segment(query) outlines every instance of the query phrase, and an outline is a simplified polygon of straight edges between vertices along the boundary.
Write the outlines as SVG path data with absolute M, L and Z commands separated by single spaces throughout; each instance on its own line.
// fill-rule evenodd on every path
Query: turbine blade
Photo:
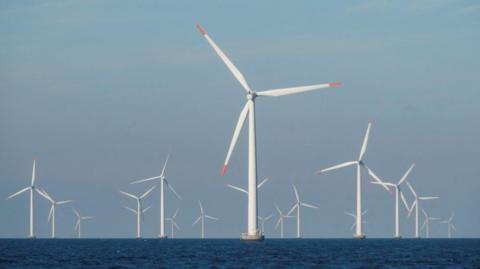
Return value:
M 228 149 L 227 155 L 221 173 L 222 177 L 227 172 L 228 166 L 229 161 L 234 149 L 239 136 L 240 132 L 241 131 L 246 118 L 247 114 L 249 110 L 248 102 L 247 102 L 241 112 L 238 119 L 230 145 Z
M 410 183 L 409 183 L 407 179 L 406 183 L 408 187 L 414 196 L 416 199 L 417 197 L 417 195 Z
M 353 230 L 356 224 L 356 222 L 353 222 L 353 223 L 350 228 L 350 230 Z
M 421 230 L 423 230 L 425 228 L 427 221 L 428 220 L 425 220 L 422 225 L 420 229 Z
M 257 190 L 258 189 L 267 182 L 270 178 L 269 177 L 265 177 L 257 186 Z
M 48 194 L 45 190 L 41 189 L 35 188 L 35 191 L 45 198 L 46 199 L 50 201 L 51 203 L 55 203 L 54 201 Z
M 365 215 L 368 211 L 368 209 L 367 209 L 363 211 L 362 214 L 363 215 Z
M 72 208 L 72 209 L 77 217 L 80 218 L 80 215 L 78 211 L 74 208 Z
M 315 209 L 319 209 L 317 208 L 319 207 L 305 203 L 302 202 L 301 205 L 307 207 Z
M 167 184 L 167 185 L 169 188 L 179 200 L 182 200 L 181 196 L 178 194 L 168 181 L 165 180 L 165 181 Z
M 248 190 L 247 192 L 245 189 L 238 187 L 228 184 L 227 183 L 227 187 L 237 190 L 246 194 L 248 194 Z
M 440 197 L 418 197 L 419 200 L 430 200 L 437 199 Z
M 410 217 L 411 213 L 412 215 L 413 209 L 416 207 L 414 206 L 418 206 L 418 203 L 416 199 L 412 204 L 412 205 L 409 209 L 407 206 L 408 210 L 408 217 Z
M 411 210 L 410 209 L 402 191 L 398 191 L 400 192 L 401 199 L 407 211 Z
M 201 217 L 200 215 L 192 225 L 193 226 L 200 221 Z
M 60 201 L 55 204 L 60 205 L 70 203 L 74 201 L 72 200 L 63 200 L 65 201 Z
M 76 223 L 75 228 L 74 230 L 77 231 L 80 224 L 80 218 L 78 218 Z
M 400 180 L 397 185 L 399 185 L 403 183 L 403 181 L 405 181 L 408 176 L 413 168 L 415 167 L 415 163 L 413 163 L 406 172 Z
M 421 209 L 421 210 L 426 219 L 430 218 L 429 217 L 425 210 L 422 208 Z
M 7 199 L 10 199 L 30 189 L 32 187 L 27 187 L 9 196 Z
M 296 198 L 297 202 L 301 202 L 300 201 L 297 189 L 296 189 L 295 185 L 292 184 Z
M 394 185 L 390 183 L 386 183 L 381 180 L 369 167 L 366 167 L 369 175 L 381 185 L 382 185 L 382 187 L 386 189 L 386 190 L 390 192 L 390 190 L 387 186 L 389 185 L 387 184 L 390 184 L 394 186 Z M 375 184 L 377 184 L 376 182 Z
M 140 196 L 140 199 L 142 199 L 146 197 L 149 193 L 151 193 L 152 190 L 156 188 L 156 186 L 152 186 L 151 188 L 147 190 L 144 194 Z
M 450 218 L 449 217 L 449 221 L 450 223 L 453 219 L 455 214 L 456 213 L 452 212 Z
M 274 204 L 274 205 L 280 216 L 284 215 L 282 213 L 282 212 L 276 204 Z
M 264 221 L 266 221 L 273 217 L 273 214 L 270 215 L 264 218 Z
M 332 82 L 334 83 L 318 84 L 314 85 L 302 86 L 283 88 L 269 90 L 257 92 L 258 97 L 259 96 L 264 96 L 275 97 L 293 94 L 317 90 L 332 87 L 339 87 L 341 83 L 339 82 Z
M 212 216 L 206 215 L 205 216 L 206 218 L 214 220 L 218 220 L 218 218 Z
M 285 216 L 285 217 L 290 216 L 291 212 L 292 214 L 293 212 L 298 206 L 298 204 L 295 204 L 288 212 Z
M 209 36 L 205 30 L 199 25 L 197 23 L 197 28 L 200 33 L 205 37 L 208 42 L 218 55 L 223 61 L 234 76 L 240 83 L 247 92 L 251 92 L 250 88 L 246 80 L 243 75 L 229 59 L 223 52 L 214 42 Z
M 165 172 L 166 166 L 170 156 L 170 154 L 168 154 L 164 164 L 163 169 L 162 167 L 161 177 L 165 177 Z
M 135 214 L 137 214 L 137 211 L 129 207 L 125 206 L 124 207 L 124 208 L 130 211 Z
M 455 228 L 454 224 L 450 224 L 452 229 L 456 231 L 457 231 L 456 226 Z
M 360 153 L 358 160 L 362 160 L 364 155 L 365 154 L 368 142 L 369 135 L 372 123 L 369 121 L 365 136 L 363 141 Z
M 173 221 L 173 225 L 179 230 L 180 230 L 180 228 L 175 221 L 174 223 Z
M 161 176 L 154 176 L 156 177 L 152 177 L 148 178 L 135 181 L 134 181 L 129 184 L 135 184 L 149 181 L 161 178 Z
M 175 213 L 173 214 L 172 219 L 175 219 L 178 213 L 179 209 L 176 209 Z
M 142 210 L 142 213 L 144 213 L 148 211 L 152 206 L 148 206 L 148 207 Z
M 54 207 L 53 203 L 49 212 L 48 218 L 48 222 L 52 221 L 51 220 L 52 215 L 53 213 Z
M 134 199 L 138 199 L 138 197 L 137 197 L 132 194 L 122 191 L 120 191 L 120 193 L 125 195 Z
M 352 213 L 344 211 L 345 214 L 350 216 L 354 218 L 356 218 L 356 215 Z
M 36 177 L 36 159 L 33 160 L 32 176 L 31 182 L 31 186 L 34 186 L 34 184 Z
M 356 162 L 358 161 L 349 161 L 351 162 L 347 162 L 336 165 L 325 169 L 320 170 L 320 173 L 324 173 L 325 172 L 330 171 L 341 168 L 350 166 L 358 163 Z
M 82 221 L 83 220 L 93 219 L 95 217 L 91 216 L 84 216 L 86 217 L 81 217 Z
M 199 200 L 199 205 L 201 212 L 202 216 L 204 214 L 204 210 L 201 202 Z
M 282 219 L 282 217 L 280 216 L 275 226 L 275 229 L 278 229 L 278 227 Z

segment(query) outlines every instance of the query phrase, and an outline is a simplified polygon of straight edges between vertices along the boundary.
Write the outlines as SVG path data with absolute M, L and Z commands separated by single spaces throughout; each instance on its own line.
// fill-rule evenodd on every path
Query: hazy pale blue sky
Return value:
M 303 200 L 319 206 L 319 211 L 304 209 L 303 232 L 305 237 L 350 237 L 352 219 L 342 213 L 354 208 L 354 168 L 315 177 L 314 170 L 357 158 L 369 117 L 374 121 L 365 161 L 385 180 L 397 180 L 414 160 L 417 165 L 409 179 L 420 194 L 441 196 L 440 200 L 423 203 L 432 216 L 446 218 L 454 211 L 458 236 L 476 237 L 480 234 L 479 195 L 480 94 L 479 85 L 480 4 L 476 1 L 366 1 L 161 1 L 0 1 L 0 193 L 0 237 L 24 237 L 27 233 L 28 194 L 6 201 L 5 197 L 29 184 L 33 156 L 38 158 L 37 183 L 55 198 L 75 200 L 74 206 L 84 213 L 97 217 L 82 227 L 87 237 L 123 237 L 135 235 L 135 217 L 121 206 L 135 203 L 120 195 L 119 190 L 137 193 L 147 190 L 150 185 L 129 185 L 130 181 L 159 174 L 166 154 L 172 152 L 167 172 L 171 183 L 184 198 L 181 202 L 167 192 L 167 216 L 180 207 L 178 222 L 182 229 L 177 235 L 184 237 L 199 236 L 199 227 L 190 227 L 198 214 L 197 200 L 201 200 L 209 214 L 220 218 L 219 222 L 207 222 L 207 237 L 238 237 L 246 228 L 246 196 L 226 187 L 227 183 L 246 187 L 247 138 L 243 132 L 232 158 L 229 173 L 223 179 L 219 175 L 238 115 L 245 101 L 245 92 L 195 28 L 197 22 L 201 23 L 242 72 L 255 90 L 338 81 L 344 82 L 341 88 L 279 98 L 257 99 L 257 134 L 259 178 L 270 176 L 272 180 L 259 191 L 259 211 L 263 216 L 274 212 L 273 202 L 285 210 L 293 205 L 294 196 L 291 184 L 296 183 Z M 365 229 L 368 237 L 388 237 L 393 234 L 394 198 L 382 189 L 371 185 L 364 174 L 364 208 L 368 209 Z M 51 230 L 47 220 L 49 203 L 36 195 L 36 231 L 38 236 L 48 236 Z M 73 236 L 74 216 L 69 205 L 57 210 L 57 230 L 60 237 Z M 145 202 L 155 207 L 145 215 L 144 236 L 158 235 L 158 191 Z M 413 235 L 413 218 L 407 219 L 402 207 L 401 231 L 405 237 Z M 446 236 L 445 225 L 431 224 L 432 236 Z M 294 220 L 287 220 L 286 235 L 294 236 Z M 267 225 L 267 236 L 278 235 L 270 221 Z M 413 197 L 406 191 L 409 202 Z

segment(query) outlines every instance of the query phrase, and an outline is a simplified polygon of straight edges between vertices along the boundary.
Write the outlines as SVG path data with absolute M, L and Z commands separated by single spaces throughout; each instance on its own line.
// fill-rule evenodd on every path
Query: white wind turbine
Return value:
M 34 208 L 33 201 L 33 195 L 35 188 L 35 182 L 36 174 L 35 176 L 36 166 L 36 159 L 34 159 L 33 162 L 32 174 L 31 181 L 31 185 L 9 196 L 7 199 L 10 199 L 28 190 L 30 190 L 30 219 L 29 234 L 29 238 L 35 238 L 34 232 L 33 221 L 34 216 L 33 215 Z
M 425 219 L 421 227 L 421 229 L 424 229 L 425 227 L 425 234 L 426 238 L 429 238 L 429 229 L 430 221 L 439 220 L 441 218 L 431 217 L 427 214 L 423 208 L 421 210 L 424 215 Z
M 284 239 L 284 219 L 287 218 L 293 218 L 295 217 L 291 216 L 283 214 L 283 213 L 275 203 L 275 207 L 279 215 L 278 221 L 277 222 L 275 226 L 275 230 L 276 228 L 277 230 L 280 225 L 280 238 Z
M 72 208 L 77 218 L 77 221 L 75 227 L 75 231 L 79 232 L 78 233 L 78 237 L 80 240 L 81 236 L 81 221 L 84 220 L 93 219 L 93 216 L 81 216 L 79 212 L 74 208 Z
M 448 236 L 449 240 L 451 238 L 452 230 L 452 228 L 455 232 L 456 230 L 456 229 L 453 223 L 452 222 L 452 221 L 454 217 L 454 212 L 452 212 L 449 219 L 447 220 L 442 221 L 439 223 L 442 223 L 447 224 L 448 232 Z
M 67 204 L 68 203 L 72 202 L 72 200 L 56 201 L 54 201 L 52 197 L 43 189 L 38 189 L 37 187 L 36 191 L 45 198 L 51 203 L 51 208 L 48 217 L 48 221 L 51 221 L 52 223 L 52 227 L 51 238 L 55 238 L 55 210 L 57 205 Z
M 204 239 L 205 237 L 205 218 L 211 219 L 213 220 L 217 220 L 219 219 L 205 214 L 203 207 L 201 202 L 199 200 L 199 205 L 201 214 L 200 215 L 192 225 L 193 226 L 199 222 L 200 220 L 201 222 L 201 238 Z
M 341 84 L 337 82 L 324 84 L 276 89 L 258 92 L 253 91 L 242 74 L 214 42 L 200 25 L 197 25 L 197 29 L 206 39 L 211 46 L 226 65 L 230 71 L 239 82 L 246 92 L 247 96 L 247 102 L 240 114 L 228 151 L 221 173 L 222 177 L 227 170 L 230 158 L 246 118 L 249 114 L 249 124 L 248 167 L 248 228 L 247 232 L 242 234 L 241 238 L 245 240 L 262 240 L 263 238 L 257 226 L 257 174 L 255 116 L 255 101 L 256 97 L 274 97 L 310 91 L 331 87 L 335 87 Z
M 395 232 L 394 237 L 398 239 L 401 238 L 400 232 L 399 215 L 399 198 L 400 196 L 403 203 L 407 210 L 408 211 L 410 209 L 402 191 L 401 190 L 400 186 L 406 179 L 415 165 L 416 164 L 412 164 L 399 181 L 395 184 L 396 183 L 383 182 L 374 174 L 372 170 L 369 170 L 369 175 L 374 179 L 378 181 L 376 181 L 371 182 L 371 183 L 380 185 L 384 187 L 386 186 L 395 188 Z
M 300 222 L 301 216 L 300 212 L 302 206 L 305 207 L 316 209 L 318 209 L 318 207 L 313 205 L 308 204 L 300 201 L 300 198 L 297 190 L 295 186 L 296 185 L 292 185 L 296 198 L 296 202 L 294 205 L 287 214 L 287 216 L 290 216 L 291 212 L 292 214 L 295 209 L 297 210 L 297 217 L 296 215 L 297 221 L 297 233 L 296 237 L 299 238 L 301 237 L 301 226 Z
M 132 182 L 131 184 L 135 184 L 154 180 L 159 180 L 160 184 L 160 229 L 159 238 L 165 238 L 167 237 L 165 231 L 165 201 L 164 188 L 164 184 L 166 184 L 175 195 L 177 198 L 181 200 L 181 198 L 171 185 L 169 183 L 166 178 L 165 171 L 166 167 L 169 157 L 169 155 L 167 155 L 161 174 L 158 176 L 153 177 Z
M 132 194 L 122 191 L 120 191 L 120 193 L 125 195 L 136 200 L 137 204 L 137 210 L 128 207 L 124 207 L 128 210 L 136 214 L 137 218 L 137 238 L 141 238 L 141 218 L 146 211 L 150 208 L 150 206 L 144 209 L 143 207 L 142 200 L 143 199 L 156 187 L 154 186 L 153 186 L 140 196 L 136 196 Z
M 260 225 L 262 234 L 265 234 L 264 227 L 265 222 L 272 218 L 273 216 L 273 214 L 270 215 L 265 217 L 259 216 L 258 217 L 259 221 L 260 219 Z
M 171 237 L 173 240 L 174 236 L 174 230 L 176 227 L 179 231 L 180 229 L 180 228 L 176 222 L 176 217 L 178 213 L 179 210 L 177 209 L 173 215 L 172 216 L 172 217 L 164 219 L 171 222 Z
M 353 219 L 354 217 L 354 222 L 352 224 L 350 228 L 350 230 L 354 230 L 353 229 L 356 225 L 356 215 L 350 212 L 345 212 L 347 211 L 343 212 L 347 215 L 352 217 Z M 365 215 L 367 212 L 367 210 L 366 210 L 362 212 L 362 215 Z M 369 222 L 367 222 L 362 220 L 362 224 L 365 224 Z
M 366 132 L 360 152 L 358 159 L 355 161 L 351 161 L 339 164 L 316 172 L 317 175 L 329 171 L 337 169 L 351 166 L 355 165 L 356 167 L 356 228 L 354 237 L 361 239 L 366 238 L 362 230 L 362 204 L 361 181 L 361 167 L 365 167 L 369 172 L 370 170 L 365 164 L 363 158 L 367 148 L 368 140 L 372 122 L 370 121 L 367 128 Z M 377 182 L 382 183 L 381 180 Z M 383 187 L 388 190 L 386 186 Z
M 422 200 L 428 200 L 437 199 L 440 197 L 433 197 L 421 196 L 423 197 L 417 196 L 417 194 L 411 185 L 407 180 L 406 182 L 408 187 L 412 193 L 415 199 L 410 209 L 409 208 L 409 212 L 408 216 L 410 216 L 413 211 L 413 208 L 415 208 L 415 238 L 419 238 L 419 201 Z

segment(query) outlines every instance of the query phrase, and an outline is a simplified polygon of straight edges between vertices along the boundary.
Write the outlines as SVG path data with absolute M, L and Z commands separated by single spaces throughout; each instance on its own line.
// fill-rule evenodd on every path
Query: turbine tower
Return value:
M 201 238 L 204 239 L 205 237 L 205 218 L 214 220 L 218 220 L 218 218 L 207 215 L 205 213 L 201 202 L 199 200 L 199 205 L 201 214 L 200 215 L 192 225 L 193 226 L 195 226 L 200 220 L 201 222 Z
M 419 238 L 419 201 L 422 200 L 428 200 L 437 199 L 440 197 L 433 197 L 421 196 L 423 197 L 417 196 L 417 194 L 411 185 L 407 180 L 406 182 L 408 187 L 412 193 L 415 199 L 410 209 L 409 208 L 409 212 L 408 216 L 410 217 L 411 213 L 413 212 L 413 208 L 415 208 L 415 238 Z
M 425 234 L 426 238 L 429 238 L 429 229 L 430 221 L 439 220 L 441 218 L 431 217 L 427 214 L 423 208 L 421 210 L 424 215 L 425 219 L 421 227 L 421 229 L 422 231 L 425 227 Z
M 442 221 L 439 223 L 442 223 L 447 224 L 448 234 L 448 238 L 451 239 L 452 229 L 456 231 L 456 229 L 453 223 L 452 222 L 452 221 L 454 217 L 454 212 L 452 212 L 449 219 L 447 220 Z
M 78 233 L 78 239 L 82 238 L 81 237 L 81 221 L 84 220 L 93 219 L 93 216 L 81 216 L 79 212 L 74 208 L 72 208 L 77 218 L 77 221 L 75 227 L 75 231 L 79 232 Z
M 259 216 L 258 217 L 259 221 L 260 219 L 260 225 L 262 234 L 265 234 L 264 227 L 265 222 L 272 218 L 273 216 L 273 214 L 270 215 L 265 217 Z
M 255 99 L 258 97 L 274 97 L 310 91 L 331 87 L 340 86 L 339 82 L 306 86 L 295 87 L 276 89 L 258 92 L 253 91 L 242 74 L 214 42 L 200 25 L 196 25 L 198 30 L 205 38 L 225 64 L 233 75 L 239 82 L 246 92 L 247 102 L 241 112 L 236 126 L 234 132 L 221 173 L 222 177 L 226 173 L 230 158 L 248 113 L 249 119 L 249 126 L 248 139 L 249 139 L 248 152 L 248 229 L 246 233 L 242 233 L 241 240 L 263 240 L 263 236 L 257 226 L 257 179 L 256 142 L 255 119 Z
M 9 196 L 7 199 L 10 199 L 28 190 L 30 190 L 30 218 L 29 235 L 28 237 L 33 239 L 34 237 L 35 239 L 34 230 L 34 219 L 34 215 L 33 194 L 35 189 L 36 167 L 36 159 L 34 159 L 33 162 L 32 174 L 31 181 L 31 185 Z
M 316 209 L 318 209 L 318 207 L 313 205 L 308 204 L 300 201 L 300 198 L 297 190 L 295 186 L 296 185 L 292 185 L 296 198 L 296 202 L 294 205 L 287 214 L 287 216 L 291 216 L 290 215 L 296 208 L 297 214 L 297 233 L 296 237 L 299 238 L 301 237 L 301 230 L 300 217 L 301 219 L 300 213 L 302 205 L 304 207 L 306 207 Z
M 337 169 L 351 166 L 356 165 L 356 215 L 355 213 L 356 219 L 356 230 L 353 238 L 361 239 L 365 238 L 365 234 L 363 233 L 362 226 L 362 204 L 361 181 L 361 167 L 363 167 L 369 171 L 370 170 L 366 165 L 363 159 L 365 153 L 367 148 L 368 140 L 371 127 L 372 124 L 370 120 L 366 132 L 360 152 L 358 159 L 355 161 L 351 161 L 339 164 L 316 172 L 317 176 L 324 172 L 331 171 Z M 388 190 L 387 186 L 383 186 L 384 188 Z M 379 183 L 383 183 L 380 180 Z
M 179 230 L 180 230 L 180 228 L 176 222 L 176 217 L 178 213 L 179 210 L 177 209 L 173 215 L 172 216 L 172 217 L 164 219 L 171 222 L 171 237 L 173 240 L 174 236 L 174 230 L 175 228 Z
M 167 155 L 161 174 L 158 176 L 153 177 L 132 182 L 131 184 L 135 184 L 154 180 L 159 180 L 160 184 L 160 189 L 159 187 L 160 193 L 160 229 L 159 238 L 167 238 L 167 236 L 165 232 L 165 204 L 164 185 L 167 185 L 179 200 L 181 200 L 181 198 L 171 185 L 169 183 L 166 178 L 165 171 L 167 163 L 169 159 L 169 155 Z
M 400 186 L 406 179 L 415 165 L 413 163 L 402 177 L 396 184 L 394 183 L 384 182 L 380 183 L 378 183 L 382 181 L 376 176 L 372 170 L 369 170 L 369 175 L 377 181 L 375 181 L 371 182 L 371 183 L 380 185 L 386 187 L 384 186 L 393 187 L 395 190 L 395 231 L 394 238 L 399 239 L 401 238 L 400 232 L 399 215 L 399 198 L 400 196 L 403 203 L 407 210 L 408 211 L 410 209 L 402 191 L 401 190 Z
M 125 195 L 136 200 L 137 204 L 137 210 L 128 207 L 124 207 L 128 210 L 136 214 L 137 218 L 137 233 L 136 237 L 141 239 L 141 219 L 143 215 L 150 207 L 144 208 L 146 209 L 143 208 L 142 199 L 143 199 L 156 187 L 154 186 L 153 186 L 140 196 L 136 196 L 132 194 L 126 192 L 120 191 L 120 193 Z
M 277 222 L 275 226 L 275 230 L 276 228 L 277 230 L 280 225 L 280 238 L 284 239 L 284 219 L 287 218 L 293 218 L 293 216 L 291 216 L 283 214 L 283 213 L 275 203 L 275 207 L 279 215 L 278 221 Z
M 68 203 L 72 202 L 72 200 L 56 201 L 54 201 L 52 197 L 43 189 L 41 189 L 37 188 L 36 191 L 51 203 L 51 208 L 48 217 L 48 221 L 50 222 L 51 220 L 52 224 L 52 228 L 51 237 L 52 239 L 56 237 L 55 232 L 55 210 L 57 205 L 67 204 Z

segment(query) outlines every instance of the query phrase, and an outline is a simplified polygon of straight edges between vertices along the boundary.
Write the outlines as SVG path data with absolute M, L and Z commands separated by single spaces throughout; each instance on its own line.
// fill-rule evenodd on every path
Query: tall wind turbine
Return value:
M 173 240 L 174 236 L 174 230 L 175 228 L 179 230 L 180 230 L 180 228 L 176 222 L 176 217 L 178 213 L 179 210 L 177 209 L 173 215 L 169 218 L 164 219 L 171 222 L 171 237 Z
M 372 124 L 370 120 L 366 132 L 360 152 L 358 159 L 355 161 L 351 161 L 339 164 L 316 172 L 317 176 L 324 172 L 331 171 L 337 169 L 351 166 L 356 165 L 356 230 L 354 236 L 356 238 L 361 239 L 365 238 L 365 234 L 363 233 L 362 226 L 362 204 L 361 181 L 361 167 L 365 167 L 369 172 L 370 170 L 366 165 L 363 159 L 365 153 L 367 148 L 368 140 L 371 127 Z M 387 186 L 383 186 L 384 188 L 388 190 Z M 382 183 L 381 180 L 377 182 Z
M 425 234 L 426 238 L 429 238 L 429 229 L 430 221 L 439 220 L 441 218 L 431 217 L 427 214 L 423 208 L 421 210 L 424 215 L 425 219 L 421 227 L 421 229 L 422 231 L 425 227 Z
M 293 218 L 293 216 L 289 216 L 287 213 L 287 215 L 282 212 L 276 204 L 275 203 L 275 207 L 279 215 L 278 221 L 277 222 L 275 226 L 275 230 L 276 228 L 277 230 L 280 225 L 280 238 L 284 239 L 284 219 L 287 218 Z
M 301 216 L 300 213 L 302 205 L 304 207 L 306 207 L 316 209 L 318 209 L 318 207 L 313 205 L 308 204 L 300 201 L 300 198 L 297 190 L 295 186 L 296 185 L 292 185 L 296 198 L 296 202 L 294 205 L 287 214 L 287 216 L 291 216 L 290 215 L 296 208 L 297 214 L 297 233 L 296 237 L 299 238 L 301 237 L 301 227 L 300 220 Z
M 255 101 L 256 97 L 274 97 L 293 94 L 321 89 L 331 87 L 336 87 L 341 84 L 338 82 L 305 86 L 276 89 L 258 92 L 252 90 L 242 74 L 214 42 L 200 25 L 197 25 L 197 29 L 206 39 L 211 46 L 226 65 L 235 78 L 237 79 L 246 92 L 247 102 L 240 114 L 227 154 L 221 173 L 222 177 L 226 173 L 230 158 L 246 118 L 249 114 L 249 121 L 248 172 L 248 228 L 247 232 L 241 235 L 241 239 L 246 240 L 263 240 L 263 236 L 257 226 L 257 174 L 255 116 Z
M 48 221 L 51 221 L 52 223 L 52 227 L 51 238 L 55 238 L 55 210 L 57 205 L 67 204 L 68 203 L 72 202 L 72 200 L 56 201 L 54 201 L 52 197 L 43 189 L 38 189 L 37 187 L 36 191 L 45 198 L 49 201 L 51 202 L 51 208 L 48 217 Z
M 29 234 L 29 238 L 35 238 L 34 232 L 33 221 L 34 223 L 33 217 L 34 219 L 33 213 L 34 215 L 33 195 L 35 188 L 35 179 L 36 163 L 36 159 L 34 159 L 33 162 L 32 174 L 31 181 L 31 185 L 9 196 L 7 199 L 10 199 L 28 190 L 30 190 L 30 219 Z
M 200 220 L 201 222 L 201 238 L 204 239 L 205 237 L 205 218 L 214 220 L 218 220 L 218 218 L 207 215 L 205 213 L 201 202 L 199 200 L 199 205 L 201 214 L 200 215 L 192 225 L 193 226 L 199 222 Z
M 453 223 L 452 222 L 452 221 L 454 217 L 454 212 L 452 212 L 449 219 L 447 220 L 441 221 L 440 223 L 448 224 L 447 225 L 448 232 L 448 236 L 449 240 L 451 238 L 452 230 L 452 229 L 456 231 L 456 229 Z
M 415 199 L 410 209 L 409 208 L 409 212 L 408 216 L 410 216 L 413 211 L 413 208 L 415 208 L 415 238 L 419 238 L 419 201 L 422 200 L 428 200 L 437 199 L 440 197 L 433 197 L 423 196 L 421 197 L 417 195 L 417 194 L 411 185 L 407 180 L 406 182 L 408 187 L 412 193 Z
M 354 217 L 354 222 L 352 224 L 350 228 L 350 230 L 353 230 L 355 228 L 356 224 L 356 215 L 350 212 L 345 212 L 347 211 L 343 212 L 347 215 L 352 217 L 353 219 Z M 366 210 L 362 212 L 362 215 L 365 215 L 367 212 L 367 210 Z M 362 220 L 362 224 L 365 224 L 369 222 L 367 222 Z
M 400 239 L 401 237 L 400 233 L 399 214 L 399 196 L 400 196 L 403 203 L 407 210 L 408 211 L 410 209 L 402 191 L 401 190 L 400 186 L 406 179 L 415 165 L 416 164 L 412 164 L 409 168 L 397 183 L 381 182 L 379 184 L 380 179 L 376 176 L 372 170 L 369 170 L 369 172 L 370 176 L 376 180 L 378 181 L 374 181 L 370 183 L 381 185 L 385 187 L 385 186 L 392 187 L 395 189 L 395 231 L 394 238 Z
M 93 219 L 93 216 L 81 216 L 79 212 L 74 208 L 72 208 L 77 218 L 77 221 L 75 227 L 75 231 L 79 232 L 78 233 L 78 237 L 80 240 L 81 236 L 81 221 L 84 220 Z
M 146 209 L 143 208 L 142 199 L 143 199 L 156 187 L 154 186 L 153 186 L 140 196 L 136 196 L 132 194 L 122 191 L 120 191 L 120 193 L 125 195 L 136 200 L 137 204 L 137 210 L 128 207 L 124 207 L 128 210 L 136 214 L 137 218 L 137 238 L 141 238 L 141 217 L 143 217 L 143 213 L 145 213 L 150 207 L 144 208 Z
M 165 203 L 164 188 L 164 184 L 166 184 L 175 195 L 177 198 L 181 200 L 181 198 L 178 194 L 166 179 L 165 171 L 166 167 L 169 157 L 169 155 L 167 155 L 161 174 L 158 176 L 153 177 L 132 182 L 131 184 L 135 184 L 154 180 L 159 180 L 160 184 L 160 229 L 159 238 L 165 238 L 167 237 L 165 231 Z
M 264 227 L 265 222 L 272 218 L 273 216 L 273 214 L 270 215 L 265 217 L 259 216 L 258 217 L 259 221 L 260 219 L 260 225 L 262 234 L 265 234 Z

